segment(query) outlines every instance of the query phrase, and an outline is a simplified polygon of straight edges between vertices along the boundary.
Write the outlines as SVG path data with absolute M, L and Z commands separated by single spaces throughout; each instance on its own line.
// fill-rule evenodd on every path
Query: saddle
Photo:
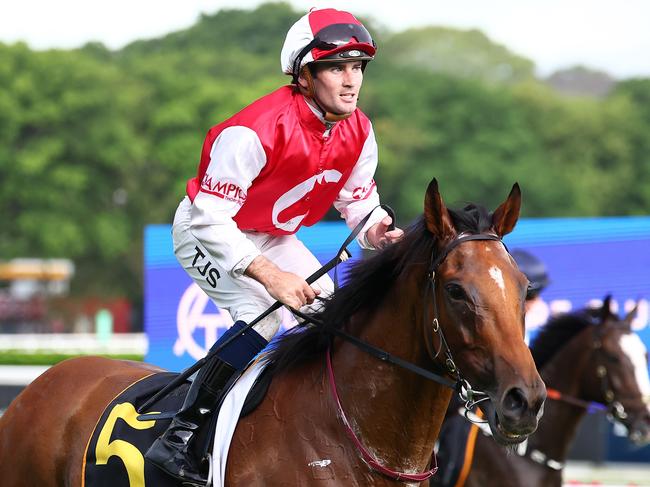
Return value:
M 150 409 L 151 413 L 137 414 L 138 408 L 180 374 L 166 372 L 153 374 L 142 379 L 130 386 L 111 401 L 102 414 L 87 444 L 82 471 L 83 485 L 98 487 L 178 487 L 178 482 L 145 460 L 144 455 L 154 440 L 164 432 L 175 413 L 181 408 L 190 385 L 189 380 L 183 383 L 168 394 L 156 401 Z M 265 369 L 247 395 L 240 417 L 250 414 L 262 401 L 270 384 L 271 376 Z M 215 413 L 206 438 L 211 444 L 214 440 L 214 431 L 217 417 Z

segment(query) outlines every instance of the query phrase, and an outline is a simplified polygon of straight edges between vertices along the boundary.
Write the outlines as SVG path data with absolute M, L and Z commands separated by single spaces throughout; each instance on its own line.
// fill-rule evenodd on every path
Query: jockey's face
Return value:
M 346 62 L 332 62 L 316 63 L 313 78 L 315 98 L 324 110 L 339 115 L 351 114 L 356 108 L 359 94 L 363 79 L 362 61 L 348 61 Z

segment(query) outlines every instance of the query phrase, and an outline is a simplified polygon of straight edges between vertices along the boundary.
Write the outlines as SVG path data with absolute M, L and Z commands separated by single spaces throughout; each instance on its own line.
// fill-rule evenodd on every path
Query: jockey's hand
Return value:
M 262 255 L 256 257 L 246 269 L 245 274 L 260 282 L 271 296 L 278 301 L 295 309 L 299 309 L 304 305 L 313 303 L 320 290 L 314 289 L 301 277 L 293 273 L 283 271 L 272 262 Z
M 386 216 L 379 222 L 369 228 L 366 234 L 366 239 L 369 244 L 376 249 L 381 249 L 400 240 L 403 237 L 404 233 L 402 229 L 398 228 L 388 231 L 388 229 L 392 223 L 392 219 L 390 216 Z

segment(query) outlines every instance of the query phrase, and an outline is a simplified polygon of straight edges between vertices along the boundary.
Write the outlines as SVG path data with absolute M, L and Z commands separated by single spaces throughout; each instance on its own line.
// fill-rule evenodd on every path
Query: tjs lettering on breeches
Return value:
M 188 198 L 177 209 L 173 227 L 174 251 L 178 260 L 195 283 L 207 294 L 217 307 L 228 312 L 234 321 L 251 322 L 272 305 L 274 301 L 262 284 L 245 275 L 235 276 L 218 264 L 218 260 L 193 236 L 190 226 L 192 205 Z M 320 268 L 321 264 L 295 235 L 274 236 L 247 231 L 247 236 L 257 247 L 263 255 L 284 270 L 306 278 Z M 272 313 L 253 328 L 268 341 L 276 334 L 281 324 L 282 315 L 280 311 Z M 320 297 L 327 297 L 333 292 L 334 284 L 327 274 L 314 282 L 313 287 L 321 290 Z
M 221 277 L 219 272 L 216 268 L 211 261 L 208 261 L 202 269 L 196 265 L 199 258 L 203 260 L 206 256 L 198 246 L 195 246 L 196 253 L 192 265 L 196 267 L 199 272 L 202 276 L 206 276 L 206 272 L 208 274 L 206 278 L 207 283 L 213 288 L 216 288 L 217 283 L 216 281 Z M 209 267 L 214 266 L 211 268 Z

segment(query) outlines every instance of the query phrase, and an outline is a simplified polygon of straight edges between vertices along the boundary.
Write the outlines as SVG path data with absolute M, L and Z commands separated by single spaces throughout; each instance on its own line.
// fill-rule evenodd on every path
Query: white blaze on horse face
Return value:
M 322 460 L 314 461 L 308 463 L 308 466 L 313 467 L 323 468 L 326 467 L 331 464 L 331 460 L 327 459 Z
M 502 295 L 504 299 L 506 298 L 505 293 L 505 284 L 502 272 L 498 267 L 494 266 L 489 269 L 489 274 L 492 279 L 497 285 L 500 289 Z
M 650 397 L 650 378 L 648 372 L 648 366 L 646 358 L 647 349 L 638 335 L 632 332 L 622 335 L 619 342 L 622 349 L 633 364 L 635 371 L 635 378 L 641 394 L 644 398 Z

